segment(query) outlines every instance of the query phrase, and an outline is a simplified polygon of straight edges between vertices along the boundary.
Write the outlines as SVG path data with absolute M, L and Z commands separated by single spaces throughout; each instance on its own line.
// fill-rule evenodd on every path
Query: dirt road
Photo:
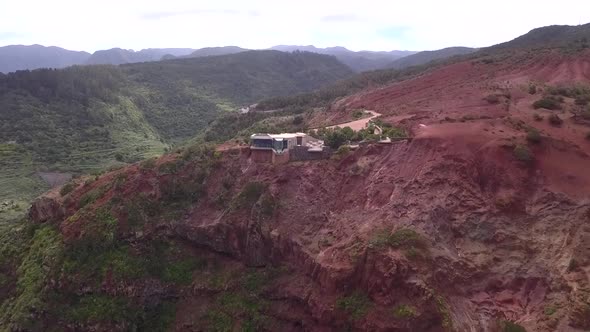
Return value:
M 357 131 L 365 128 L 368 122 L 373 119 L 381 115 L 381 114 L 373 111 L 367 110 L 364 112 L 372 114 L 370 115 L 372 116 L 352 121 L 336 125 L 334 125 L 326 127 L 327 128 L 332 128 L 341 127 L 339 128 L 349 127 L 355 131 Z

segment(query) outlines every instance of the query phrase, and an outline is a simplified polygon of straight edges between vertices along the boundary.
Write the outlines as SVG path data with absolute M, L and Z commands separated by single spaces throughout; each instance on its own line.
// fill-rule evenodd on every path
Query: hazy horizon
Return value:
M 366 50 L 375 51 L 408 50 L 412 51 L 433 50 L 455 46 L 484 47 L 513 39 L 535 28 L 550 25 L 577 25 L 590 22 L 590 3 L 578 0 L 563 0 L 559 5 L 573 10 L 556 11 L 554 6 L 540 5 L 538 1 L 497 1 L 491 6 L 483 2 L 458 0 L 443 2 L 425 0 L 394 4 L 390 2 L 373 0 L 351 3 L 331 1 L 316 2 L 308 0 L 291 3 L 263 0 L 243 2 L 232 0 L 221 0 L 214 3 L 203 1 L 172 0 L 167 2 L 130 0 L 125 2 L 110 0 L 100 2 L 59 0 L 48 2 L 25 0 L 1 4 L 0 10 L 0 45 L 34 45 L 55 46 L 71 50 L 90 52 L 114 48 L 139 50 L 149 48 L 193 48 L 235 46 L 251 49 L 264 49 L 277 45 L 313 45 L 320 48 L 342 46 L 354 51 Z

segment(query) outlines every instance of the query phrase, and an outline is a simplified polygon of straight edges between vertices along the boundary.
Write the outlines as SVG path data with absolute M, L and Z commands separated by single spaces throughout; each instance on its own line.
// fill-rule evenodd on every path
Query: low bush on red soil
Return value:
M 526 332 L 526 329 L 520 325 L 516 323 L 508 321 L 503 321 L 502 324 L 502 331 L 505 332 Z
M 529 148 L 527 146 L 518 144 L 520 145 L 515 146 L 513 153 L 517 160 L 525 162 L 528 162 L 533 160 L 533 155 Z
M 533 103 L 533 108 L 536 109 L 543 108 L 551 110 L 559 110 L 562 108 L 559 99 L 552 97 L 545 97 Z
M 498 104 L 500 102 L 500 98 L 496 95 L 494 94 L 490 94 L 484 98 L 488 103 L 493 104 Z
M 76 185 L 73 182 L 69 182 L 62 186 L 62 187 L 60 190 L 60 195 L 63 196 L 64 196 L 68 194 L 75 189 Z
M 401 304 L 403 305 L 401 305 L 396 306 L 393 310 L 393 314 L 395 318 L 402 319 L 411 319 L 417 317 L 418 315 L 417 309 L 414 306 Z
M 352 294 L 342 298 L 338 299 L 336 304 L 337 308 L 344 311 L 348 313 L 353 320 L 357 320 L 365 316 L 367 312 L 371 306 L 371 301 L 366 294 L 360 292 L 356 292 Z
M 530 84 L 528 89 L 528 93 L 532 95 L 536 94 L 537 90 L 536 85 L 532 84 Z
M 529 128 L 531 129 L 527 130 L 527 137 L 526 135 L 527 141 L 528 141 L 532 143 L 540 143 L 541 141 L 541 137 L 540 133 L 537 129 L 533 128 Z

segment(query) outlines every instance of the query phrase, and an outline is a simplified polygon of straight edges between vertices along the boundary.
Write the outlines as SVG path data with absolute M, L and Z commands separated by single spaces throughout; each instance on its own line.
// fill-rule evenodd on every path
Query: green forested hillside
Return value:
M 14 198 L 25 201 L 46 188 L 35 174 L 40 171 L 77 172 L 88 173 L 126 162 L 132 162 L 164 151 L 171 146 L 202 133 L 207 126 L 222 113 L 236 110 L 241 106 L 253 103 L 265 97 L 287 95 L 311 90 L 351 75 L 351 70 L 332 57 L 309 53 L 285 53 L 273 51 L 253 51 L 225 56 L 175 60 L 117 66 L 104 65 L 92 66 L 76 66 L 60 70 L 46 69 L 18 72 L 0 76 L 0 154 L 0 202 Z

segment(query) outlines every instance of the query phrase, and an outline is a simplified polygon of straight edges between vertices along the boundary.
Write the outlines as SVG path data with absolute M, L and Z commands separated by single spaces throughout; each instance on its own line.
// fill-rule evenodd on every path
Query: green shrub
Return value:
M 138 312 L 125 299 L 112 296 L 91 294 L 89 295 L 82 296 L 79 300 L 67 314 L 67 318 L 71 321 L 84 324 L 106 322 L 123 323 L 136 320 Z
M 315 134 L 317 137 L 323 139 L 326 145 L 327 145 L 334 149 L 337 149 L 347 141 L 351 140 L 355 136 L 355 132 L 349 127 L 340 128 L 339 126 L 335 128 L 322 128 L 318 130 Z
M 453 321 L 452 321 L 448 307 L 448 305 L 443 297 L 437 294 L 434 298 L 437 311 L 441 319 L 441 324 L 445 331 L 452 331 L 453 329 Z
M 501 325 L 502 325 L 502 331 L 505 332 L 526 332 L 526 329 L 520 325 L 516 323 L 509 321 L 503 321 Z
M 81 197 L 79 202 L 78 204 L 79 208 L 82 208 L 88 205 L 93 203 L 98 199 L 103 196 L 108 189 L 108 187 L 106 186 L 102 186 L 97 188 L 96 188 L 88 192 Z
M 578 262 L 573 258 L 569 261 L 567 269 L 568 272 L 575 271 L 579 266 Z
M 359 292 L 355 292 L 348 296 L 338 299 L 336 304 L 337 308 L 342 310 L 346 312 L 351 316 L 352 320 L 357 320 L 365 316 L 368 311 L 371 307 L 371 302 L 367 295 L 363 293 Z
M 337 149 L 336 154 L 341 155 L 345 155 L 349 153 L 350 151 L 350 147 L 348 146 L 342 145 L 344 146 L 341 146 Z
M 543 116 L 539 115 L 541 114 L 535 113 L 533 116 L 534 120 L 537 121 L 542 121 L 544 119 Z
M 176 261 L 168 264 L 164 267 L 161 279 L 166 282 L 177 284 L 190 284 L 193 278 L 193 271 L 202 266 L 204 262 L 194 259 L 184 259 L 182 260 Z
M 527 135 L 526 137 L 527 141 L 531 142 L 532 143 L 540 143 L 541 141 L 541 137 L 540 133 L 537 129 L 533 128 L 531 128 L 527 130 Z
M 173 160 L 160 164 L 158 168 L 158 173 L 161 174 L 175 174 L 178 172 L 179 166 L 179 161 L 177 160 Z
M 355 110 L 354 112 L 353 110 L 352 117 L 355 119 L 359 119 L 363 117 L 364 116 L 364 112 L 361 110 Z
M 63 240 L 60 233 L 48 225 L 44 225 L 29 229 L 32 233 L 30 239 L 24 239 L 26 247 L 22 246 L 23 251 L 12 253 L 20 255 L 20 262 L 16 269 L 16 291 L 10 299 L 1 299 L 0 304 L 0 325 L 4 328 L 11 327 L 7 330 L 42 330 L 34 313 L 40 313 L 48 310 L 46 299 L 47 293 L 47 285 L 55 272 L 58 264 L 63 256 Z M 4 253 L 6 243 L 0 243 L 0 253 Z M 0 262 L 8 258 L 0 256 Z
M 300 115 L 298 115 L 294 117 L 292 123 L 294 124 L 292 125 L 298 126 L 303 124 L 304 120 L 304 118 Z
M 62 187 L 60 190 L 60 194 L 61 196 L 65 196 L 71 192 L 76 188 L 76 184 L 72 182 L 69 182 L 62 186 Z
M 243 208 L 247 207 L 251 207 L 259 200 L 261 196 L 266 190 L 266 185 L 260 182 L 248 182 L 244 187 L 237 197 L 236 201 L 237 207 Z
M 544 314 L 548 316 L 550 316 L 556 313 L 558 308 L 554 305 L 549 305 L 544 308 Z
M 532 84 L 530 85 L 529 85 L 528 89 L 528 93 L 532 95 L 536 94 L 537 90 L 537 89 L 536 85 Z
M 219 310 L 211 309 L 206 313 L 205 317 L 209 330 L 213 332 L 229 332 L 233 330 L 234 322 L 232 316 Z
M 559 110 L 562 108 L 560 103 L 558 99 L 553 98 L 545 97 L 533 103 L 533 105 L 534 109 L 545 108 L 545 109 L 554 110 Z
M 488 103 L 493 104 L 498 104 L 500 102 L 500 98 L 495 94 L 490 94 L 484 98 Z
M 529 148 L 527 146 L 519 144 L 520 145 L 516 145 L 513 151 L 514 155 L 518 161 L 528 162 L 533 160 L 533 155 Z
M 269 194 L 267 193 L 262 195 L 260 202 L 260 207 L 262 214 L 268 216 L 272 216 L 278 205 L 278 202 Z
M 376 247 L 390 246 L 396 248 L 411 248 L 413 247 L 422 248 L 426 246 L 426 242 L 422 236 L 414 230 L 410 229 L 403 228 L 395 231 L 396 232 L 391 233 L 388 231 L 382 231 L 378 232 L 374 235 L 370 241 L 370 244 Z
M 549 122 L 554 126 L 561 126 L 563 122 L 563 120 L 556 114 L 551 114 L 549 117 Z
M 418 315 L 416 308 L 410 305 L 401 304 L 403 305 L 401 305 L 396 306 L 393 310 L 393 314 L 395 318 L 402 319 L 409 319 L 417 317 Z
M 150 158 L 141 162 L 139 166 L 141 170 L 148 170 L 153 169 L 156 165 L 156 158 Z
M 406 131 L 402 128 L 395 127 L 391 127 L 389 128 L 384 128 L 383 131 L 383 135 L 393 140 L 397 140 L 406 139 L 408 135 Z

